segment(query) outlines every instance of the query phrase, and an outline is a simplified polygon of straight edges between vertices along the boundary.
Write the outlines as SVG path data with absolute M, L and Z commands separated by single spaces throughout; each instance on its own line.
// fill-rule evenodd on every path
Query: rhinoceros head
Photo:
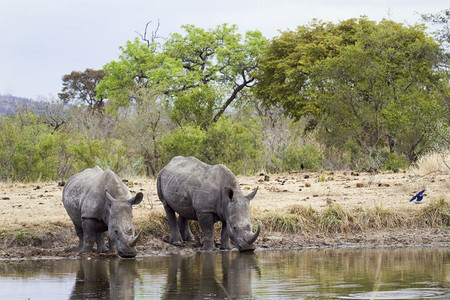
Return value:
M 135 247 L 141 233 L 140 231 L 136 236 L 132 221 L 132 205 L 137 205 L 142 201 L 143 195 L 140 191 L 136 196 L 124 201 L 114 198 L 106 191 L 107 205 L 109 212 L 108 232 L 110 244 L 110 251 L 116 251 L 122 257 L 134 257 L 137 253 Z
M 246 251 L 252 251 L 256 248 L 253 244 L 256 240 L 260 232 L 260 225 L 254 234 L 250 220 L 249 211 L 250 202 L 257 193 L 257 189 L 245 197 L 240 190 L 224 187 L 222 192 L 227 204 L 225 216 L 226 216 L 227 231 L 230 238 L 241 252 Z

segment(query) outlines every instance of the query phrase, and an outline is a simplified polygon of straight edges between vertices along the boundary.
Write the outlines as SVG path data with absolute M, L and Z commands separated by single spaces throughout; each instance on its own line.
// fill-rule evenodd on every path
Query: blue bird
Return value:
M 425 191 L 425 189 L 423 190 L 418 193 L 413 197 L 410 200 L 410 202 L 416 200 L 418 202 L 422 200 L 424 196 L 423 194 Z

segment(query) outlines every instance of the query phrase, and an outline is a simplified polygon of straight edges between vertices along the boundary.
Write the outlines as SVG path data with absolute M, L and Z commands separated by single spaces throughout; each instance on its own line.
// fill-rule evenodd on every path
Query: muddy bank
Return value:
M 434 229 L 411 230 L 405 229 L 400 230 L 394 229 L 355 233 L 323 234 L 319 233 L 311 234 L 298 234 L 274 232 L 261 234 L 256 243 L 257 251 L 268 250 L 323 248 L 356 248 L 379 247 L 405 247 L 412 246 L 435 247 L 450 247 L 450 228 L 436 228 Z M 0 242 L 0 260 L 21 259 L 43 259 L 76 258 L 81 255 L 74 249 L 78 242 L 71 229 L 67 228 L 58 233 L 35 235 L 34 240 L 22 241 L 23 245 L 19 245 L 10 237 L 1 237 Z M 200 250 L 201 245 L 199 240 L 195 243 L 191 243 L 178 247 L 169 244 L 164 238 L 159 238 L 148 234 L 143 236 L 137 247 L 139 257 L 154 255 L 189 254 Z M 84 256 L 108 256 L 109 254 L 88 253 Z

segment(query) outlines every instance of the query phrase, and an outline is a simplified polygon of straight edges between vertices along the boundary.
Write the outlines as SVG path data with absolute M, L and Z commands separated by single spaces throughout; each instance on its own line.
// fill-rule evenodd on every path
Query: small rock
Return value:
M 310 178 L 310 176 L 306 174 L 305 176 L 304 174 L 304 179 L 306 179 Z
M 357 183 L 356 186 L 357 187 L 359 188 L 364 187 L 364 184 L 362 183 Z
M 41 189 L 41 186 L 37 186 L 33 189 L 36 190 Z
M 271 178 L 267 175 L 264 175 L 264 181 L 269 181 L 270 179 Z
M 311 187 L 311 185 L 308 181 L 306 184 L 305 182 L 305 187 Z
M 62 187 L 65 186 L 65 181 L 60 181 L 59 183 L 58 181 L 58 186 Z
M 10 200 L 10 198 L 5 196 L 6 197 L 2 197 L 1 200 Z

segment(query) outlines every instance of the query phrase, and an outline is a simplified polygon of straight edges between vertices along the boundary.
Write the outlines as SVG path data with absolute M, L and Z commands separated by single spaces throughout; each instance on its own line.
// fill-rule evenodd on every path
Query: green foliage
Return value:
M 301 146 L 297 146 L 292 144 L 287 147 L 285 156 L 286 156 L 282 167 L 286 170 L 299 170 L 302 163 L 303 163 L 304 167 L 308 169 L 319 169 L 322 160 L 322 156 L 319 149 L 316 145 L 308 144 Z
M 172 133 L 168 135 L 162 140 L 161 144 L 162 152 L 164 156 L 163 160 L 165 164 L 169 162 L 172 157 L 180 155 L 183 156 L 194 156 L 200 158 L 202 152 L 202 148 L 204 144 L 205 136 L 205 132 L 199 128 L 195 127 L 188 126 L 183 128 L 177 129 Z
M 118 59 L 105 65 L 103 71 L 73 72 L 65 77 L 62 97 L 65 102 L 83 102 L 87 107 L 45 105 L 35 114 L 25 110 L 0 119 L 0 180 L 51 180 L 65 178 L 83 169 L 97 165 L 128 175 L 155 175 L 175 155 L 194 156 L 210 164 L 223 163 L 235 173 L 280 172 L 299 169 L 302 163 L 307 169 L 356 169 L 372 167 L 383 169 L 404 169 L 422 154 L 434 149 L 447 149 L 449 145 L 448 71 L 443 50 L 426 32 L 423 25 L 407 26 L 386 19 L 378 23 L 361 18 L 342 21 L 336 24 L 316 21 L 291 31 L 282 32 L 268 43 L 259 31 L 250 31 L 243 35 L 238 32 L 237 27 L 224 24 L 208 30 L 189 25 L 183 26 L 182 33 L 171 34 L 163 43 L 136 39 L 125 44 Z M 96 111 L 107 97 L 107 108 L 112 114 Z
M 336 25 L 316 20 L 307 25 L 297 27 L 297 31 L 284 31 L 279 37 L 275 37 L 269 44 L 261 59 L 258 77 L 259 81 L 255 91 L 257 96 L 268 105 L 275 105 L 283 107 L 288 115 L 296 119 L 309 114 L 317 114 L 321 112 L 321 107 L 316 101 L 317 93 L 311 85 L 312 74 L 315 64 L 327 58 L 337 56 L 342 48 L 355 43 L 356 38 L 354 34 L 358 26 L 364 27 L 371 22 L 364 19 L 350 19 Z
M 255 123 L 250 120 L 243 123 L 237 122 L 230 118 L 223 118 L 205 130 L 195 127 L 188 126 L 181 129 L 177 129 L 172 133 L 166 136 L 160 144 L 161 152 L 164 156 L 163 160 L 165 165 L 172 157 L 179 155 L 184 156 L 194 156 L 207 163 L 212 164 L 224 164 L 236 173 L 253 173 L 260 169 L 262 153 L 260 149 L 261 145 L 260 132 Z
M 62 93 L 59 93 L 59 98 L 65 103 L 74 103 L 78 104 L 80 103 L 88 105 L 93 110 L 102 110 L 104 105 L 104 98 L 102 94 L 95 91 L 96 87 L 105 75 L 103 70 L 86 69 L 84 72 L 73 71 L 69 74 L 64 75 L 62 79 L 63 85 Z
M 58 163 L 55 155 L 59 150 L 58 144 L 60 139 L 57 134 L 53 135 L 50 129 L 44 124 L 40 123 L 36 115 L 26 113 L 12 118 L 4 118 L 0 120 L 0 166 L 2 166 L 0 171 L 2 179 L 30 181 L 45 178 L 51 178 L 56 177 L 57 169 L 53 167 Z
M 221 163 L 227 165 L 233 172 L 245 174 L 257 172 L 261 167 L 262 150 L 261 131 L 255 120 L 251 118 L 240 122 L 234 119 L 224 117 L 210 127 L 206 133 L 204 145 L 202 151 L 202 157 L 207 161 L 213 164 Z
M 449 112 L 443 91 L 448 91 L 444 74 L 439 71 L 439 65 L 442 61 L 441 50 L 436 42 L 425 33 L 425 29 L 423 25 L 407 26 L 386 19 L 378 23 L 361 18 L 348 20 L 335 24 L 315 21 L 307 26 L 299 26 L 296 31 L 287 31 L 271 41 L 261 60 L 259 81 L 255 94 L 267 104 L 281 106 L 289 116 L 298 119 L 306 115 L 314 117 L 312 124 L 317 124 L 319 140 L 328 147 L 344 149 L 348 141 L 352 141 L 366 158 L 359 162 L 349 161 L 353 165 L 370 164 L 375 150 L 389 147 L 390 152 L 396 152 L 399 156 L 406 155 L 411 163 L 420 154 L 436 146 L 438 134 L 442 128 L 441 124 L 446 123 Z M 434 132 L 433 136 L 426 132 Z
M 98 93 L 107 95 L 109 99 L 114 101 L 112 108 L 116 109 L 130 104 L 130 100 L 136 102 L 142 101 L 137 95 L 140 90 L 152 87 L 159 92 L 160 96 L 172 106 L 171 117 L 180 125 L 189 125 L 207 128 L 213 121 L 217 121 L 231 103 L 236 102 L 245 89 L 251 86 L 254 80 L 254 73 L 266 41 L 259 31 L 248 31 L 244 37 L 237 31 L 237 27 L 224 24 L 208 30 L 189 25 L 182 26 L 184 33 L 174 33 L 167 38 L 164 44 L 150 43 L 136 39 L 132 42 L 128 41 L 125 46 L 121 48 L 122 54 L 118 60 L 109 63 L 103 68 L 107 75 L 100 83 L 97 88 Z
M 377 152 L 375 153 L 376 161 L 378 161 L 377 165 L 381 167 L 382 170 L 397 170 L 401 169 L 405 170 L 409 167 L 409 163 L 408 158 L 404 155 L 399 155 L 396 153 L 391 153 L 381 150 L 383 151 Z

